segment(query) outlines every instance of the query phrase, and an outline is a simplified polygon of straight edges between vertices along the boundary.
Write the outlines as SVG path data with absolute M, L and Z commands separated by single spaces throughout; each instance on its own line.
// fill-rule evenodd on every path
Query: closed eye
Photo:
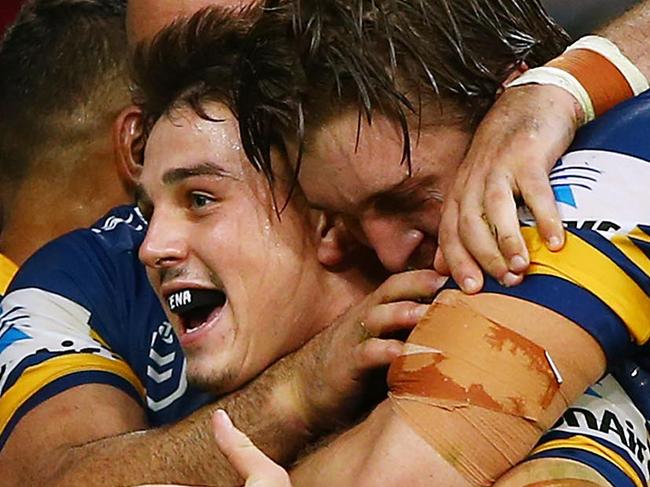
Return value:
M 442 198 L 438 191 L 432 190 L 417 190 L 409 193 L 385 194 L 378 197 L 374 202 L 374 207 L 376 211 L 387 214 L 411 212 L 419 210 L 431 201 L 442 202 Z

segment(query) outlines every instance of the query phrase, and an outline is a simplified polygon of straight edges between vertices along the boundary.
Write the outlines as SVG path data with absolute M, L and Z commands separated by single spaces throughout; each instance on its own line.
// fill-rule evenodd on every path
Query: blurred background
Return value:
M 21 0 L 0 0 L 0 37 L 8 24 L 12 22 L 22 2 Z
M 616 16 L 640 1 L 641 0 L 541 0 L 547 9 L 572 36 L 576 37 L 591 32 L 611 18 Z M 0 0 L 0 37 L 8 24 L 14 19 L 22 0 Z
M 593 32 L 599 26 L 641 1 L 638 0 L 542 0 L 549 13 L 574 37 L 578 37 L 585 34 Z

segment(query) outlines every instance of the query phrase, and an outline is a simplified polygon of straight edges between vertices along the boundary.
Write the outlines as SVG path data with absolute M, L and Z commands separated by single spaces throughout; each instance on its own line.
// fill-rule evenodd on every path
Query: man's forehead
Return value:
M 158 32 L 178 18 L 188 16 L 203 8 L 210 6 L 218 6 L 235 9 L 242 6 L 248 6 L 257 0 L 129 0 L 127 14 L 127 31 L 131 47 L 144 40 L 150 39 Z

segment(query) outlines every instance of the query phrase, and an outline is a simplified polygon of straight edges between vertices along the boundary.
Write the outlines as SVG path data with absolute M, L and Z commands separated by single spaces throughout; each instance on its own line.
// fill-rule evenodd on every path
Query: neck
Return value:
M 45 177 L 28 179 L 22 184 L 13 198 L 7 202 L 3 201 L 3 224 L 0 236 L 0 252 L 20 266 L 37 250 L 49 241 L 73 230 L 90 226 L 112 207 L 131 202 L 132 198 L 120 184 L 115 182 L 108 182 L 103 178 L 94 176 L 84 181 L 75 178 L 62 184 L 53 184 Z
M 368 295 L 375 290 L 382 280 L 384 276 L 378 272 L 374 274 L 367 269 L 358 267 L 352 267 L 345 269 L 340 269 L 334 272 L 330 271 L 324 281 L 324 289 L 321 295 L 332 297 L 320 314 L 319 319 L 320 331 L 332 325 L 336 320 L 340 316 L 353 306 L 359 303 Z

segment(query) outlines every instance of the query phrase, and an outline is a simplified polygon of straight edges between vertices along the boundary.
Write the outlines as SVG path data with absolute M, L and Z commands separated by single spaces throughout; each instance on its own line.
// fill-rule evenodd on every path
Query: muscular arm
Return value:
M 648 78 L 650 78 L 650 55 L 648 51 L 648 36 L 650 36 L 650 0 L 644 0 L 644 1 L 601 29 L 598 34 L 607 38 L 614 42 L 621 50 L 643 73 Z
M 604 357 L 593 339 L 566 319 L 552 312 L 509 297 L 489 295 L 481 295 L 464 299 L 479 305 L 491 322 L 499 323 L 538 344 L 550 353 L 563 376 L 564 381 L 551 404 L 536 422 L 514 414 L 505 414 L 490 406 L 475 407 L 475 398 L 468 392 L 465 405 L 447 401 L 444 407 L 439 407 L 440 397 L 419 397 L 415 400 L 408 399 L 409 393 L 385 402 L 363 423 L 306 459 L 291 473 L 295 485 L 317 486 L 430 485 L 434 478 L 437 485 L 460 486 L 489 485 L 512 466 L 524 459 L 543 431 L 551 425 L 569 403 L 574 401 L 604 370 Z M 510 369 L 504 370 L 503 382 L 490 380 L 499 372 L 492 367 L 487 374 L 473 367 L 471 377 L 477 372 L 484 378 L 472 383 L 469 377 L 464 383 L 458 369 L 451 374 L 454 365 L 436 366 L 437 371 L 449 373 L 449 382 L 456 382 L 467 392 L 480 388 L 496 403 L 503 403 L 502 397 L 512 396 L 517 404 L 534 403 L 534 394 L 525 397 L 520 390 L 496 391 L 504 384 L 511 388 L 516 382 L 505 381 Z M 477 361 L 470 355 L 480 348 L 467 343 L 465 358 L 470 367 Z M 435 307 L 424 321 L 440 323 L 447 317 L 437 312 Z M 483 349 L 480 361 L 490 365 L 503 357 L 490 357 L 488 349 Z M 416 382 L 434 380 L 434 375 L 422 375 L 408 378 Z M 448 325 L 456 331 L 462 323 L 457 321 Z M 412 363 L 402 368 L 417 370 Z M 439 343 L 430 343 L 429 347 L 436 349 Z M 503 344 L 503 349 L 512 350 L 509 345 Z M 421 360 L 429 360 L 425 351 Z M 523 377 L 524 382 L 535 378 Z
M 24 417 L 14 431 L 0 457 L 1 485 L 44 486 L 117 486 L 169 482 L 222 486 L 239 485 L 241 480 L 217 447 L 212 435 L 211 420 L 213 412 L 218 408 L 226 410 L 240 426 L 266 453 L 279 462 L 288 461 L 305 443 L 309 435 L 302 422 L 282 403 L 287 396 L 280 383 L 286 379 L 285 364 L 280 363 L 244 389 L 198 411 L 188 418 L 172 426 L 136 432 L 147 427 L 143 409 L 126 394 L 106 386 L 88 385 L 72 389 L 47 401 Z M 43 458 L 41 463 L 33 464 L 36 458 Z
M 78 445 L 101 438 L 125 433 L 147 427 L 147 420 L 143 409 L 131 396 L 111 386 L 99 384 L 89 384 L 79 386 L 64 392 L 48 400 L 28 413 L 16 426 L 0 454 L 0 487 L 50 485 L 51 474 L 61 468 L 66 454 L 74 445 Z
M 268 455 L 281 464 L 288 462 L 310 437 L 310 431 L 326 430 L 353 416 L 360 400 L 364 370 L 390 363 L 401 351 L 401 343 L 373 338 L 363 341 L 367 333 L 377 336 L 403 328 L 410 329 L 421 316 L 419 310 L 427 308 L 415 300 L 431 297 L 440 285 L 440 277 L 431 271 L 415 271 L 393 277 L 301 349 L 276 363 L 243 389 L 201 410 L 177 424 L 159 429 L 128 433 L 146 426 L 139 405 L 125 394 L 122 402 L 110 407 L 112 398 L 120 394 L 116 389 L 103 389 L 100 396 L 90 395 L 90 386 L 75 388 L 41 404 L 19 422 L 0 457 L 0 468 L 19 481 L 0 485 L 43 486 L 115 486 L 169 483 L 220 486 L 241 485 L 241 480 L 218 449 L 211 432 L 211 419 L 215 409 L 224 409 L 238 426 Z
M 506 90 L 479 126 L 465 160 L 458 171 L 455 184 L 446 196 L 439 231 L 440 250 L 436 258 L 436 269 L 453 276 L 466 292 L 479 292 L 483 282 L 482 269 L 498 280 L 513 285 L 521 283 L 528 261 L 528 252 L 519 229 L 519 223 L 515 209 L 515 196 L 521 196 L 534 215 L 539 230 L 549 248 L 559 250 L 564 240 L 564 232 L 553 193 L 548 182 L 548 174 L 574 138 L 582 116 L 572 95 L 557 86 L 527 85 Z M 650 35 L 650 0 L 643 1 L 596 33 L 612 40 L 646 77 L 650 78 L 650 52 L 647 48 L 647 40 Z

